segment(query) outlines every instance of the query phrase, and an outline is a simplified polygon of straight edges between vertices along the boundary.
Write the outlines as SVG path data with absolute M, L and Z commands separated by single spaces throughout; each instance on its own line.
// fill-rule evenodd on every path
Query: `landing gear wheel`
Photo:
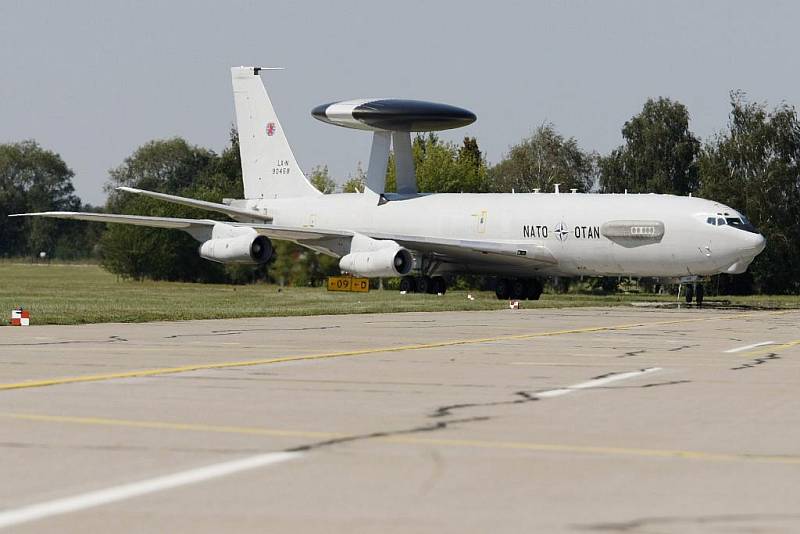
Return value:
M 412 293 L 416 292 L 416 286 L 415 279 L 410 276 L 405 276 L 400 280 L 399 288 L 401 292 Z
M 697 306 L 701 308 L 704 298 L 704 287 L 701 283 L 696 285 L 695 296 L 695 301 Z
M 694 292 L 694 286 L 690 284 L 686 286 L 685 300 L 687 304 L 691 303 L 693 298 Z
M 496 280 L 496 286 L 495 290 L 497 298 L 501 300 L 507 300 L 511 293 L 511 282 L 507 279 L 501 278 Z
M 431 284 L 431 293 L 436 294 L 440 294 L 444 295 L 447 288 L 447 284 L 446 279 L 440 276 L 432 277 Z
M 416 278 L 416 287 L 418 293 L 431 293 L 432 286 L 432 282 L 430 277 L 426 276 Z
M 518 279 L 511 282 L 511 297 L 516 300 L 523 299 L 525 298 L 527 292 L 525 282 L 522 280 Z
M 539 300 L 543 290 L 543 287 L 540 281 L 536 279 L 532 279 L 527 281 L 526 288 L 526 295 L 527 299 L 532 300 Z

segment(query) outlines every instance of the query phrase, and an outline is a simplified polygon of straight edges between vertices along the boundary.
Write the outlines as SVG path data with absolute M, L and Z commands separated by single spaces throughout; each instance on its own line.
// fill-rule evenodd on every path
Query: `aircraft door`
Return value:
M 475 230 L 477 234 L 485 234 L 486 230 L 487 221 L 488 215 L 488 210 L 482 210 L 478 213 L 474 214 L 476 221 L 476 225 Z

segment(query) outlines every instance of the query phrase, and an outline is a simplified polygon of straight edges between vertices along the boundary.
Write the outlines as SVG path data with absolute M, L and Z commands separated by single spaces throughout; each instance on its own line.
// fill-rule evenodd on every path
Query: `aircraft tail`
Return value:
M 298 166 L 259 74 L 262 69 L 258 67 L 235 67 L 231 69 L 243 175 L 245 199 L 275 198 L 309 196 L 321 194 L 307 179 Z

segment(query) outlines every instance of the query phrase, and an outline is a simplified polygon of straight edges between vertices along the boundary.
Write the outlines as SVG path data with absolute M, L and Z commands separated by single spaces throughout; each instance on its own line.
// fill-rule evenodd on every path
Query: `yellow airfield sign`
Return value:
M 327 290 L 332 291 L 369 292 L 369 278 L 358 278 L 347 276 L 334 276 L 328 278 Z

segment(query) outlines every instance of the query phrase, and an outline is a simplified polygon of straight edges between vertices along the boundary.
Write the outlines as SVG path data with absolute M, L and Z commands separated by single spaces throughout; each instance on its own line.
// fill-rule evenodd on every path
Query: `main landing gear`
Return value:
M 529 300 L 538 300 L 543 290 L 542 283 L 536 279 L 511 279 L 499 278 L 496 282 L 495 291 L 497 298 L 501 300 L 513 299 L 518 300 L 528 299 Z
M 704 287 L 702 283 L 696 283 L 694 284 L 687 284 L 685 296 L 685 300 L 687 304 L 691 303 L 693 299 L 698 307 L 702 306 L 703 301 L 704 297 Z
M 418 277 L 406 276 L 401 279 L 399 288 L 401 292 L 414 293 L 443 294 L 447 291 L 447 283 L 444 277 L 438 276 L 431 277 L 429 276 L 420 276 Z

